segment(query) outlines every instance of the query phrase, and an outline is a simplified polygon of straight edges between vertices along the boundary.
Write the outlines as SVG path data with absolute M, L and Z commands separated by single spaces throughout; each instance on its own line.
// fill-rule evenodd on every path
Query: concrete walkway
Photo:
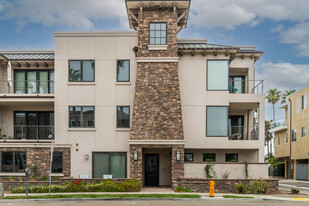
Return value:
M 291 191 L 292 188 L 298 189 L 300 192 L 300 193 L 304 194 L 309 195 L 309 182 L 307 181 L 296 180 L 290 179 L 280 179 L 279 182 L 279 190 L 286 191 Z

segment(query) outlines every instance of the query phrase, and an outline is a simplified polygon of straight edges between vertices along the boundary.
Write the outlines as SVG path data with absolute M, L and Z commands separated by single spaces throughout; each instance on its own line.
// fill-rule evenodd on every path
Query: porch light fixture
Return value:
M 138 159 L 138 152 L 139 151 L 135 150 L 133 155 L 134 161 L 137 161 Z
M 89 159 L 89 155 L 87 154 L 85 154 L 85 159 L 88 160 Z
M 180 151 L 178 149 L 176 152 L 176 161 L 180 161 Z

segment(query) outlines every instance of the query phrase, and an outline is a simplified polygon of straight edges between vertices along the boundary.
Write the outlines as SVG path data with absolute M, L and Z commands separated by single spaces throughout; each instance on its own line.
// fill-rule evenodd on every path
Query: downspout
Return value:
M 289 132 L 290 134 L 290 149 L 289 164 L 289 175 L 288 180 L 290 176 L 292 180 L 293 179 L 295 178 L 293 177 L 292 176 L 292 160 L 291 156 L 292 152 L 291 153 L 292 145 L 292 128 L 291 130 L 292 126 L 292 103 L 290 99 L 289 100 L 289 112 L 288 116 L 289 114 L 290 124 Z

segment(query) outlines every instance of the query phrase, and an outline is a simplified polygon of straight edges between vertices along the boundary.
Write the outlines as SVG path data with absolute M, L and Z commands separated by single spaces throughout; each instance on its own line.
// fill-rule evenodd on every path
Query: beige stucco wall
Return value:
M 245 164 L 230 164 L 224 163 L 226 164 L 213 164 L 213 171 L 214 169 L 216 175 L 215 178 L 222 178 L 222 175 L 226 173 L 227 170 L 229 173 L 228 179 L 244 179 L 246 178 L 245 173 Z M 184 168 L 184 177 L 187 178 L 205 178 L 206 174 L 205 169 L 206 163 L 185 163 Z M 268 177 L 268 164 L 248 164 L 248 173 L 249 179 L 261 179 L 259 178 L 267 179 Z
M 276 157 L 286 157 L 290 155 L 290 143 L 289 145 L 290 140 L 288 139 L 288 141 L 287 143 L 286 140 L 286 134 L 288 134 L 288 131 L 289 130 L 285 130 L 275 133 L 274 138 L 275 158 Z M 280 145 L 278 145 L 278 140 L 280 134 Z M 289 139 L 289 135 L 288 136 Z
M 72 176 L 77 177 L 81 174 L 85 174 L 92 175 L 92 152 L 127 152 L 127 175 L 129 178 L 129 146 L 128 141 L 130 137 L 130 129 L 116 129 L 116 106 L 131 106 L 131 116 L 134 97 L 134 88 L 136 68 L 136 64 L 135 55 L 132 49 L 137 45 L 137 33 L 133 32 L 122 32 L 111 34 L 108 31 L 99 33 L 73 36 L 69 34 L 61 37 L 55 35 L 55 65 L 56 69 L 55 74 L 55 78 L 57 82 L 55 86 L 55 112 L 56 144 L 72 144 L 72 158 L 71 165 Z M 73 59 L 78 60 L 95 60 L 95 82 L 91 83 L 68 83 L 68 61 Z M 91 129 L 68 128 L 68 106 L 95 106 L 95 128 Z M 122 59 L 130 60 L 130 83 L 116 83 L 116 71 L 117 60 L 124 60 Z M 89 154 L 89 160 L 85 159 L 85 154 Z

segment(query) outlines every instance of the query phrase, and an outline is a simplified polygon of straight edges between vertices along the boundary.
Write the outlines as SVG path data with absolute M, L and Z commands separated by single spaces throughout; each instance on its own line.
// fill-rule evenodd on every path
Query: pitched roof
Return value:
M 204 43 L 178 43 L 178 49 L 185 49 L 183 50 L 190 49 L 207 49 L 211 50 L 216 49 L 233 49 L 238 50 L 239 48 L 239 47 L 223 45 L 214 44 Z
M 26 53 L 15 53 L 9 52 L 11 53 L 0 53 L 1 56 L 3 57 L 7 60 L 54 60 L 54 53 L 34 53 L 30 52 Z

